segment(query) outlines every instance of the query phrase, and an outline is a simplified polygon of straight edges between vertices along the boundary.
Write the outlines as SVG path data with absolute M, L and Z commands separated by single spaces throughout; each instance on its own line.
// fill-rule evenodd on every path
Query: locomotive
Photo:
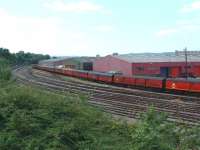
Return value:
M 159 77 L 141 76 L 137 76 L 133 77 L 123 76 L 118 74 L 89 71 L 79 70 L 67 69 L 50 67 L 37 65 L 34 65 L 33 68 L 36 69 L 58 74 L 89 80 L 97 82 L 101 82 L 109 84 L 113 84 L 123 86 L 130 86 L 151 89 L 155 89 L 165 91 L 173 91 L 178 92 L 182 91 L 183 92 L 200 94 L 200 79 L 190 78 L 169 78 Z

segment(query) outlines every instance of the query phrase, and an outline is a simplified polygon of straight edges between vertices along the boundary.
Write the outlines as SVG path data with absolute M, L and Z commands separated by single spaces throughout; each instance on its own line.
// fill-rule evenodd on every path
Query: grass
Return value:
M 38 90 L 34 88 L 15 85 L 11 84 L 1 87 L 0 94 L 0 119 L 1 123 L 0 130 L 0 150 L 7 149 L 11 150 L 22 149 L 92 149 L 126 149 L 127 142 L 125 138 L 121 135 L 117 129 L 119 125 L 113 121 L 110 117 L 106 117 L 103 113 L 89 106 L 85 102 L 85 96 L 76 96 L 68 94 L 66 95 L 60 95 L 42 90 Z

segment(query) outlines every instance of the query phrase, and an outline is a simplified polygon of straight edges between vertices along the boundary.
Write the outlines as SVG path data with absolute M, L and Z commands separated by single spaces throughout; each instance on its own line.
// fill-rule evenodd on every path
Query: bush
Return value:
M 49 149 L 56 150 L 75 149 L 88 150 L 92 149 L 99 150 L 105 149 L 114 150 L 200 150 L 200 128 L 196 127 L 190 128 L 172 123 L 167 121 L 167 114 L 159 113 L 152 108 L 142 116 L 141 120 L 134 124 L 121 123 L 113 121 L 110 117 L 106 116 L 101 112 L 92 107 L 88 106 L 85 102 L 86 97 L 81 95 L 77 96 L 77 95 L 51 93 L 44 90 L 21 86 L 12 83 L 8 85 L 4 84 L 0 84 L 0 150 L 16 150 Z
M 11 70 L 9 66 L 7 61 L 3 59 L 0 59 L 0 80 L 9 80 L 11 76 Z
M 188 128 L 187 126 L 183 126 L 167 121 L 167 115 L 163 113 L 159 113 L 157 112 L 152 108 L 150 108 L 148 112 L 142 116 L 142 117 L 141 121 L 136 124 L 136 128 L 130 132 L 132 140 L 132 149 L 135 150 L 199 150 L 200 148 L 200 128 L 198 127 L 193 127 Z
M 106 117 L 100 112 L 91 107 L 87 106 L 84 101 L 85 98 L 80 96 L 75 96 L 69 95 L 63 96 L 31 88 L 18 87 L 9 85 L 11 86 L 6 86 L 0 90 L 0 150 L 9 149 L 9 150 L 24 149 L 53 149 L 51 150 L 60 149 L 122 149 L 126 149 L 127 141 L 124 137 L 120 135 L 117 129 L 112 127 L 117 126 L 109 117 Z

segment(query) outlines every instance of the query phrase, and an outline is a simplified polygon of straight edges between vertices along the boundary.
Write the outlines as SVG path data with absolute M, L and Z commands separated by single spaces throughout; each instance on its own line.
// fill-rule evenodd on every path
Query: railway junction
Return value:
M 169 116 L 169 121 L 175 121 L 177 122 L 195 125 L 200 123 L 200 98 L 198 97 L 186 96 L 170 94 L 153 92 L 135 89 L 131 89 L 102 84 L 98 84 L 91 82 L 82 81 L 82 80 L 65 79 L 60 75 L 55 75 L 55 74 L 39 70 L 27 68 L 21 68 L 17 69 L 13 72 L 18 82 L 23 84 L 39 86 L 51 90 L 67 92 L 80 93 L 87 94 L 89 98 L 88 101 L 91 106 L 97 107 L 105 111 L 118 116 L 123 116 L 129 118 L 139 118 L 141 113 L 147 111 L 149 107 L 153 106 L 158 112 L 166 112 Z

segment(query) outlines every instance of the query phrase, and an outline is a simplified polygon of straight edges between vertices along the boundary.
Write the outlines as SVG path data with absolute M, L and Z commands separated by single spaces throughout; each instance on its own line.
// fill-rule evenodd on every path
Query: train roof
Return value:
M 136 78 L 143 79 L 141 78 L 146 79 L 154 79 L 161 80 L 165 79 L 165 77 L 161 77 L 149 76 L 131 76 L 133 77 L 120 75 L 114 75 L 117 77 L 123 77 L 134 78 L 138 79 Z
M 111 73 L 101 72 L 92 71 L 88 71 L 89 74 L 99 75 L 104 76 L 113 76 L 115 74 Z
M 169 78 L 166 80 L 173 81 L 181 81 L 186 82 L 184 81 L 192 82 L 196 82 L 200 83 L 200 79 L 196 78 L 186 78 L 188 79 L 184 78 Z
M 165 77 L 161 77 L 147 76 L 133 76 L 133 78 L 139 78 L 150 79 L 154 79 L 161 80 L 165 79 Z

